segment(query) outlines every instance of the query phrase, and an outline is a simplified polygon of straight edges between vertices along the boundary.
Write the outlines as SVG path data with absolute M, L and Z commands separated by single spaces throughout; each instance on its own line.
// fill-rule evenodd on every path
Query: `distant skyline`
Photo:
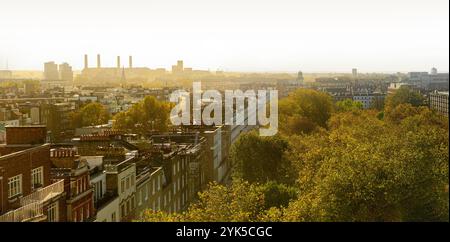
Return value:
M 358 68 L 358 72 L 389 72 L 428 71 L 435 66 L 439 72 L 449 72 L 449 0 L 239 0 L 55 0 L 2 0 L 0 11 L 0 69 L 5 69 L 7 60 L 10 70 L 42 70 L 44 62 L 53 61 L 57 63 L 68 62 L 76 70 L 83 69 L 83 55 L 88 53 L 90 66 L 95 67 L 97 53 L 102 56 L 102 66 L 116 67 L 116 56 L 121 55 L 123 65 L 127 66 L 128 55 L 133 55 L 133 67 L 164 68 L 168 69 L 180 59 L 184 60 L 185 66 L 201 69 L 232 71 L 265 72 L 351 72 L 351 68 Z

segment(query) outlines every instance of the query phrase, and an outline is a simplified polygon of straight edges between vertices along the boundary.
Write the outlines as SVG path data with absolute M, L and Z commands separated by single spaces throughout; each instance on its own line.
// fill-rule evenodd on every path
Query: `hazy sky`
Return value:
M 183 59 L 186 66 L 201 69 L 237 71 L 291 71 L 302 70 L 306 72 L 327 71 L 349 72 L 354 66 L 362 72 L 381 71 L 385 72 L 406 71 L 427 71 L 434 66 L 440 71 L 447 71 L 449 64 L 449 0 L 125 0 L 0 0 L 0 69 L 4 68 L 7 59 L 10 69 L 43 69 L 44 61 L 68 62 L 76 69 L 83 68 L 83 54 L 89 54 L 90 65 L 95 65 L 95 54 L 101 53 L 103 66 L 115 66 L 116 55 L 122 55 L 122 63 L 126 64 L 127 56 L 133 55 L 134 66 L 161 67 L 169 68 L 178 59 Z

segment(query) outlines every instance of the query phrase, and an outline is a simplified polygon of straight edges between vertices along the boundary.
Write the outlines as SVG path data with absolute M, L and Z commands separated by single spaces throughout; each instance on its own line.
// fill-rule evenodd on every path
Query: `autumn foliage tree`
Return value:
M 155 222 L 167 221 L 200 222 L 235 222 L 240 221 L 247 222 L 258 221 L 258 218 L 264 209 L 264 193 L 260 186 L 240 180 L 234 180 L 231 186 L 226 186 L 215 183 L 211 183 L 205 191 L 200 193 L 198 201 L 190 205 L 187 211 L 180 213 L 168 213 L 160 211 L 156 211 L 148 210 L 143 213 L 138 221 Z
M 297 89 L 279 102 L 279 122 L 282 133 L 287 134 L 292 134 L 309 133 L 313 131 L 318 127 L 326 127 L 326 124 L 334 109 L 334 107 L 331 96 L 325 93 L 309 89 Z
M 434 125 L 423 123 L 420 114 L 407 117 L 398 124 L 384 123 L 368 113 L 339 114 L 329 122 L 333 123 L 331 130 L 307 136 L 295 136 L 290 139 L 293 146 L 292 158 L 299 169 L 298 187 L 300 196 L 285 209 L 274 214 L 284 221 L 431 221 L 448 220 L 448 193 L 445 188 L 448 184 L 448 129 Z M 277 220 L 276 216 L 271 218 Z
M 71 123 L 73 128 L 96 125 L 104 124 L 108 122 L 110 115 L 108 111 L 105 106 L 97 102 L 93 102 L 85 105 L 76 111 L 71 113 Z
M 270 181 L 274 181 L 284 183 L 292 183 L 295 179 L 295 175 L 292 170 L 289 160 L 285 157 L 285 152 L 289 149 L 287 141 L 279 135 L 266 137 L 259 136 L 258 132 L 253 131 L 241 135 L 238 139 L 232 146 L 230 152 L 230 156 L 233 166 L 233 175 L 239 178 L 253 183 L 255 182 L 264 183 Z
M 170 104 L 166 102 L 158 101 L 155 97 L 151 96 L 146 96 L 143 100 L 138 103 L 134 104 L 129 110 L 119 113 L 114 116 L 114 127 L 118 129 L 127 130 L 134 132 L 140 133 L 144 133 L 148 132 L 152 130 L 162 131 L 166 131 L 168 128 L 170 109 L 171 108 Z

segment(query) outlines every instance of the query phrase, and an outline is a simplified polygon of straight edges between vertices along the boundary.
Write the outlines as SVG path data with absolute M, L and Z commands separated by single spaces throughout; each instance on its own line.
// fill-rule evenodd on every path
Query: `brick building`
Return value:
M 64 179 L 64 189 L 66 192 L 66 209 L 67 213 L 64 215 L 67 221 L 79 222 L 82 221 L 93 221 L 95 218 L 95 214 L 93 196 L 93 188 L 90 182 L 90 176 L 88 163 L 80 158 L 75 147 L 65 148 L 67 147 L 60 147 L 58 148 L 54 148 L 50 150 L 50 158 L 52 163 L 51 176 L 55 179 Z
M 44 143 L 46 139 L 46 128 L 42 126 L 28 126 L 24 127 L 6 127 L 6 144 L 0 145 L 0 221 L 64 221 L 64 217 L 58 216 L 65 213 L 64 194 L 63 184 L 61 180 L 53 180 L 50 176 L 51 163 L 49 154 L 50 152 L 50 145 Z

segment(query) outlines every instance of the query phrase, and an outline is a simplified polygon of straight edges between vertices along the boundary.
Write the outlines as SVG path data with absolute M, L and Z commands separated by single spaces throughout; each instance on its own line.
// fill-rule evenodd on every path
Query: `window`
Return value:
M 82 193 L 81 192 L 81 180 L 79 179 L 77 179 L 76 186 L 76 194 Z
M 90 216 L 90 205 L 91 204 L 87 203 L 86 214 L 86 218 L 89 218 Z
M 122 194 L 125 190 L 125 182 L 124 177 L 121 181 L 121 192 Z
M 133 187 L 135 183 L 135 175 L 133 175 L 135 174 L 131 175 L 131 186 Z
M 31 182 L 32 188 L 37 188 L 42 186 L 43 184 L 43 166 L 31 170 Z
M 144 189 L 141 189 L 138 193 L 138 205 L 140 206 L 142 203 L 142 190 Z
M 114 211 L 111 215 L 111 220 L 112 222 L 116 222 L 116 214 Z
M 148 199 L 148 188 L 149 186 L 147 182 L 145 189 L 144 190 L 144 196 L 146 202 Z
M 157 184 L 158 190 L 159 192 L 161 189 L 161 176 L 158 176 Z
M 152 180 L 152 195 L 156 194 L 155 193 L 155 180 Z
M 87 187 L 86 185 L 86 181 L 85 177 L 83 177 L 81 178 L 82 184 L 82 191 L 85 191 Z
M 122 204 L 121 207 L 121 217 L 127 216 L 126 215 L 125 212 L 126 214 L 125 208 L 125 204 Z
M 126 189 L 129 189 L 130 185 L 130 179 L 128 176 L 126 179 Z
M 51 204 L 50 204 L 47 209 L 47 218 L 48 222 L 58 222 L 59 220 L 58 206 L 58 202 L 56 202 Z
M 75 210 L 73 214 L 73 221 L 76 222 L 77 222 L 77 211 Z
M 84 220 L 84 214 L 83 207 L 80 207 L 80 221 L 83 222 Z
M 15 176 L 8 179 L 8 186 L 9 188 L 8 193 L 8 197 L 11 198 L 18 195 L 22 193 L 22 174 Z

